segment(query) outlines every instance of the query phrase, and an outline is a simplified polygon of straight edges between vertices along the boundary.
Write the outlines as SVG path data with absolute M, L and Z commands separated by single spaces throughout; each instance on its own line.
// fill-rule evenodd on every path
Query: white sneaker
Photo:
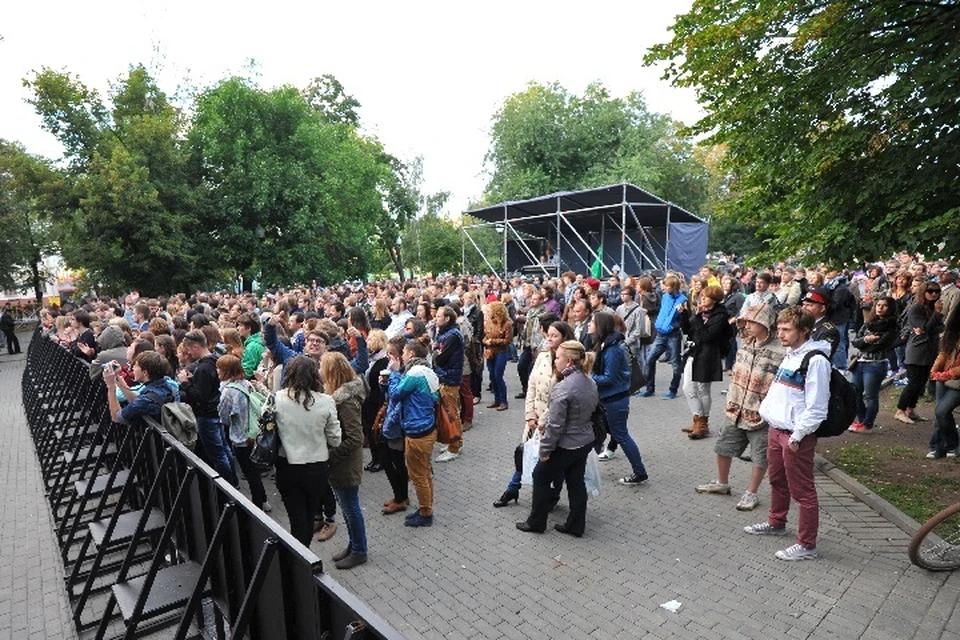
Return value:
M 796 561 L 817 559 L 818 555 L 816 548 L 808 549 L 798 544 L 795 544 L 783 550 L 780 550 L 775 553 L 777 559 L 788 561 Z
M 756 494 L 748 491 L 744 493 L 736 506 L 736 509 L 742 511 L 749 511 L 755 509 L 758 505 L 759 502 Z
M 708 483 L 699 485 L 695 489 L 697 493 L 708 493 L 729 495 L 731 492 L 729 484 L 720 483 L 719 481 L 715 480 Z
M 434 461 L 441 463 L 450 461 L 454 460 L 458 458 L 460 454 L 458 453 L 453 453 L 448 450 L 445 450 L 436 457 Z
M 606 449 L 598 455 L 598 461 L 603 462 L 608 461 L 612 459 L 616 456 L 616 451 L 607 449 Z
M 745 526 L 744 531 L 749 534 L 756 535 L 761 535 L 782 536 L 786 534 L 786 528 L 776 528 L 766 522 Z
M 951 450 L 946 452 L 945 456 L 948 458 L 956 458 L 957 456 L 957 451 L 955 450 Z

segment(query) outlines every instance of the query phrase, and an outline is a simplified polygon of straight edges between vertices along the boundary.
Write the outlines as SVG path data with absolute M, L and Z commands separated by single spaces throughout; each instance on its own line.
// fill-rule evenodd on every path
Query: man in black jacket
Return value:
M 19 342 L 15 332 L 15 322 L 8 306 L 4 306 L 2 314 L 0 317 L 0 328 L 5 336 L 8 354 L 12 355 L 21 353 Z
M 198 438 L 202 446 L 204 458 L 220 475 L 234 486 L 238 485 L 234 456 L 224 426 L 219 419 L 220 382 L 216 364 L 216 357 L 209 351 L 206 339 L 202 331 L 192 330 L 185 335 L 183 341 L 184 348 L 194 364 L 192 370 L 186 369 L 178 374 L 182 400 L 193 409 L 197 422 Z

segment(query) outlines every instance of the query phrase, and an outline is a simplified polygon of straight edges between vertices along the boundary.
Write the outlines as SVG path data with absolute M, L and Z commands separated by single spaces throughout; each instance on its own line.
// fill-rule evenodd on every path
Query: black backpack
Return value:
M 819 437 L 832 437 L 844 433 L 856 418 L 858 395 L 854 385 L 837 369 L 831 365 L 829 388 L 829 398 L 826 418 L 818 428 L 815 435 Z M 827 354 L 818 350 L 814 350 L 805 354 L 798 372 L 802 373 L 805 379 L 810 359 L 817 354 L 832 362 Z

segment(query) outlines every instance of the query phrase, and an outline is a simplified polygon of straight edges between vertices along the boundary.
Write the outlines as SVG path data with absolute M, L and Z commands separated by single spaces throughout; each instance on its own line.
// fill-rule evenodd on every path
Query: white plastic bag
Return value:
M 584 479 L 588 495 L 595 498 L 601 496 L 601 480 L 598 457 L 597 453 L 591 449 L 586 460 L 585 474 Z
M 539 461 L 539 452 L 541 436 L 539 429 L 534 429 L 534 433 L 523 445 L 522 473 L 521 482 L 522 485 L 532 486 L 533 482 L 532 476 L 534 469 Z

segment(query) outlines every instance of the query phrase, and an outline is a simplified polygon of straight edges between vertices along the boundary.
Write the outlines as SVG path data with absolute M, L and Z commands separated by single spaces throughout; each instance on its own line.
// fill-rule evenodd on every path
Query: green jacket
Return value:
M 260 333 L 255 333 L 244 340 L 244 350 L 242 358 L 242 364 L 246 377 L 249 379 L 253 378 L 254 373 L 259 365 L 265 348 Z

